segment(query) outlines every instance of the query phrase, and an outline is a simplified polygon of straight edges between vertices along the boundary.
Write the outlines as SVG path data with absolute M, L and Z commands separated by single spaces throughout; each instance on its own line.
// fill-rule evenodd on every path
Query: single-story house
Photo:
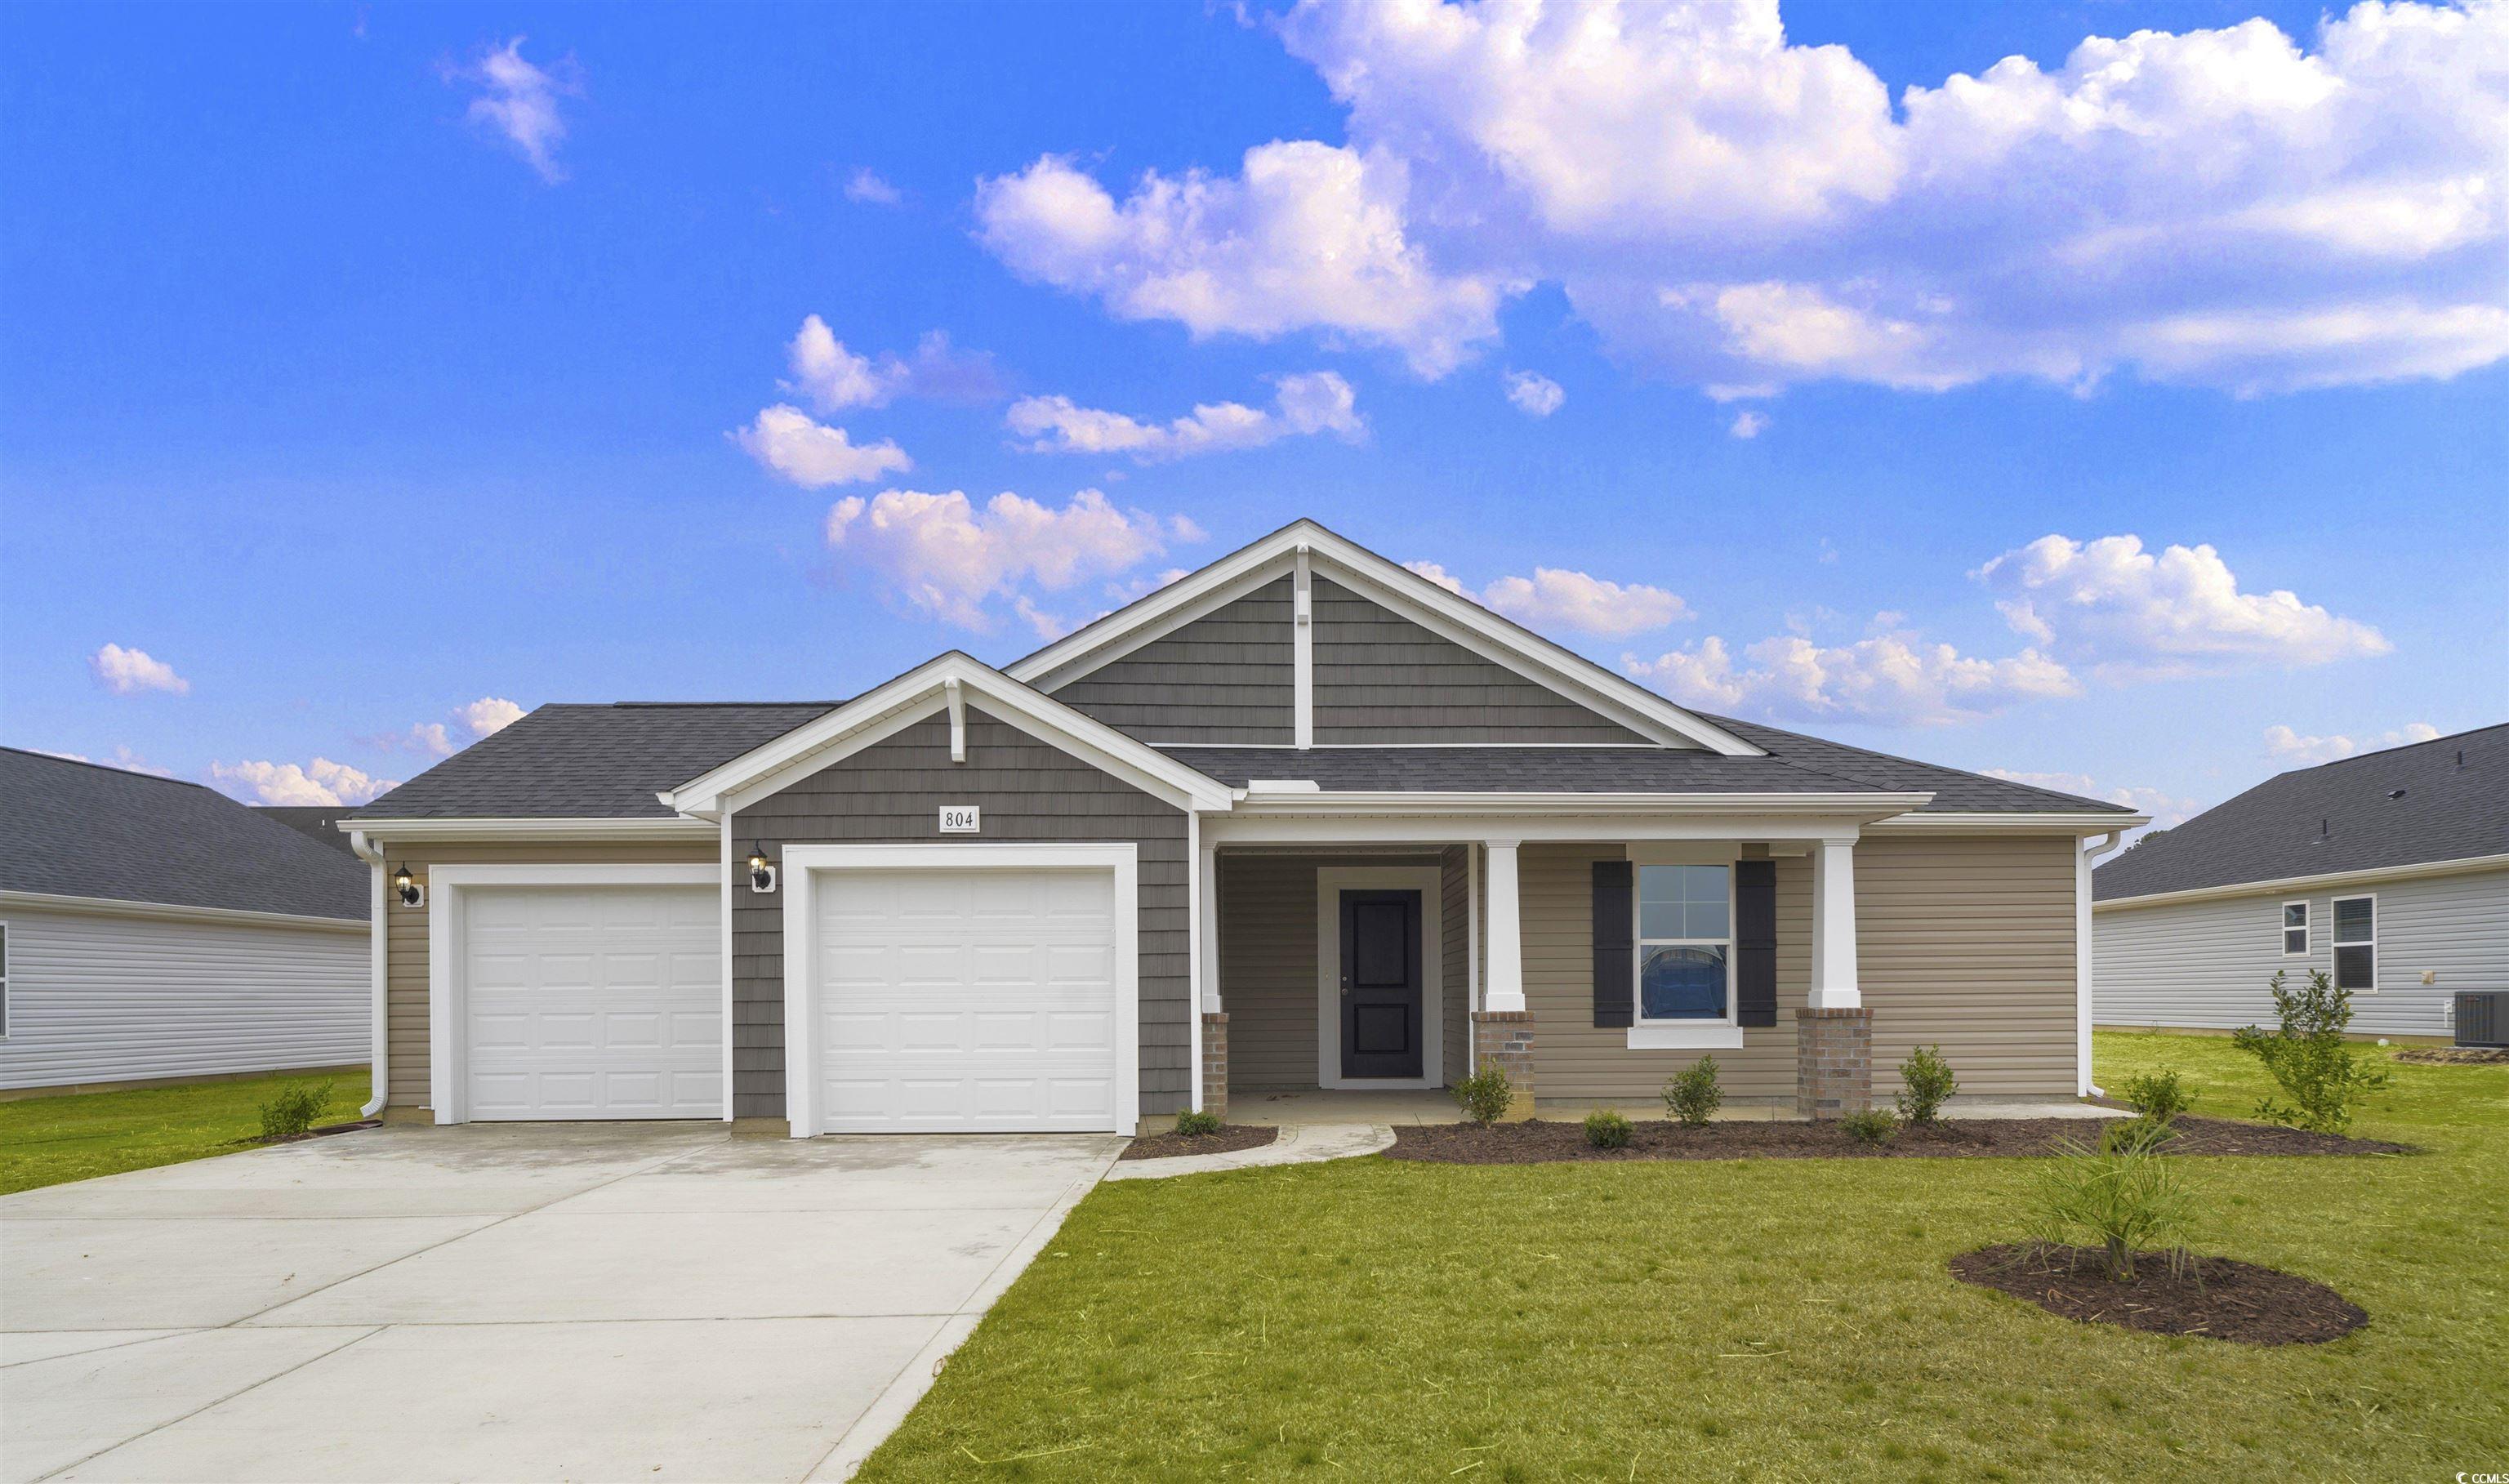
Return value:
M 13 749 L 0 749 L 0 1091 L 104 1087 L 365 1062 L 369 1054 L 369 874 L 356 860 L 203 786 Z
M 2094 881 L 2095 1020 L 2109 1025 L 2231 1029 L 2275 1021 L 2268 982 L 2280 970 L 2297 985 L 2314 969 L 2352 992 L 2356 1034 L 2395 1037 L 2452 1037 L 2457 994 L 2509 990 L 2509 725 L 2497 725 L 2285 772 L 2164 833 L 2155 833 L 2097 868 Z
M 2088 1083 L 2087 839 L 2144 822 L 2106 804 L 1687 710 L 1309 521 L 1298 521 L 1001 669 L 950 651 L 843 703 L 545 705 L 344 821 L 376 874 L 377 1095 L 387 1117 L 433 1120 L 708 1117 L 779 1132 L 1122 1131 L 1264 1089 L 1437 1089 L 1488 1062 L 1546 1103 L 1651 1102 L 1670 1074 L 1712 1052 L 1733 1097 L 1832 1113 L 1895 1087 L 1894 1065 L 1917 1043 L 1939 1043 L 1970 1094 L 2071 1099 Z

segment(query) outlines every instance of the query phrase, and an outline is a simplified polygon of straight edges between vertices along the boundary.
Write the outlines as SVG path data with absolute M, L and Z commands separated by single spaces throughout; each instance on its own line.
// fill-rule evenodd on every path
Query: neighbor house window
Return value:
M 2376 991 L 2376 897 L 2336 898 L 2332 904 L 2335 983 L 2338 988 L 2367 992 Z
M 2309 950 L 2308 913 L 2310 906 L 2304 901 L 2284 903 L 2282 909 L 2283 955 L 2288 956 L 2305 956 Z
M 1637 960 L 1637 1019 L 1642 1022 L 1733 1023 L 1731 958 L 1731 871 L 1727 865 L 1643 865 L 1638 868 Z

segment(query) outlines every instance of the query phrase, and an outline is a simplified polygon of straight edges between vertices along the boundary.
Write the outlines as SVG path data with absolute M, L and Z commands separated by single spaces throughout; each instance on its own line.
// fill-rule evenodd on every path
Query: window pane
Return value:
M 2284 925 L 2288 928 L 2303 928 L 2306 926 L 2307 907 L 2305 903 L 2285 904 L 2284 909 Z
M 1726 1013 L 1726 953 L 1721 947 L 1652 947 L 1642 951 L 1640 970 L 1640 1016 L 1648 1020 L 1723 1020 Z
M 1721 866 L 1642 866 L 1639 871 L 1639 937 L 1643 940 L 1694 938 L 1720 939 L 1727 937 L 1728 868 Z
M 2284 936 L 2284 950 L 2286 954 L 2297 955 L 2305 954 L 2307 950 L 2306 934 L 2304 930 L 2287 931 Z
M 2337 899 L 2333 904 L 2335 940 L 2339 943 L 2367 943 L 2374 937 L 2374 899 L 2366 898 Z
M 2347 990 L 2366 991 L 2374 989 L 2374 948 L 2364 946 L 2339 946 L 2335 951 L 2335 986 Z

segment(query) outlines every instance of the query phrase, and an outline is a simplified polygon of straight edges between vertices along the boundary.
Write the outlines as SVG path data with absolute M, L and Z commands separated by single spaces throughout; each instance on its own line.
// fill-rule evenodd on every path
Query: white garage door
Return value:
M 835 1132 L 1101 1131 L 1115 1129 L 1118 1035 L 1112 882 L 1107 871 L 846 871 L 827 872 L 817 889 L 817 989 L 822 1007 L 823 1128 Z
M 464 890 L 468 1111 L 472 1120 L 539 1120 L 720 1118 L 722 1111 L 722 1022 L 718 892 L 712 887 L 482 887 Z

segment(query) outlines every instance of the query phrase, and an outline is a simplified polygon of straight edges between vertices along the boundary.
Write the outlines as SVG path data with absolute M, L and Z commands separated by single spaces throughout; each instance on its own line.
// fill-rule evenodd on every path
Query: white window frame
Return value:
M 1631 885 L 1632 951 L 1630 972 L 1631 1022 L 1627 1039 L 1629 1049 L 1740 1049 L 1744 1041 L 1739 1021 L 1735 907 L 1735 858 L 1680 859 L 1669 851 L 1665 859 L 1639 859 L 1633 863 Z M 1643 873 L 1648 868 L 1704 866 L 1722 868 L 1726 877 L 1725 935 L 1721 938 L 1648 938 L 1643 931 Z M 1687 1019 L 1648 1019 L 1644 1013 L 1642 967 L 1647 948 L 1713 946 L 1723 950 L 1725 971 L 1724 1014 L 1720 1020 Z
M 2368 984 L 2350 992 L 2374 994 L 2378 993 L 2377 975 L 2378 964 L 2378 915 L 2377 893 L 2352 893 L 2330 899 L 2329 922 L 2330 963 L 2329 968 L 2330 980 L 2340 989 L 2340 949 L 2347 947 L 2368 947 L 2371 951 L 2371 967 Z M 2372 933 L 2368 939 L 2347 941 L 2340 938 L 2339 906 L 2343 902 L 2366 901 L 2371 907 Z
M 2313 915 L 2309 899 L 2295 899 L 2281 902 L 2279 917 L 2283 958 L 2305 958 L 2309 956 L 2313 942 Z M 2288 922 L 2288 910 L 2295 906 L 2302 909 L 2303 920 L 2296 929 Z M 2291 949 L 2289 934 L 2295 931 L 2302 933 L 2302 946 L 2297 950 Z

